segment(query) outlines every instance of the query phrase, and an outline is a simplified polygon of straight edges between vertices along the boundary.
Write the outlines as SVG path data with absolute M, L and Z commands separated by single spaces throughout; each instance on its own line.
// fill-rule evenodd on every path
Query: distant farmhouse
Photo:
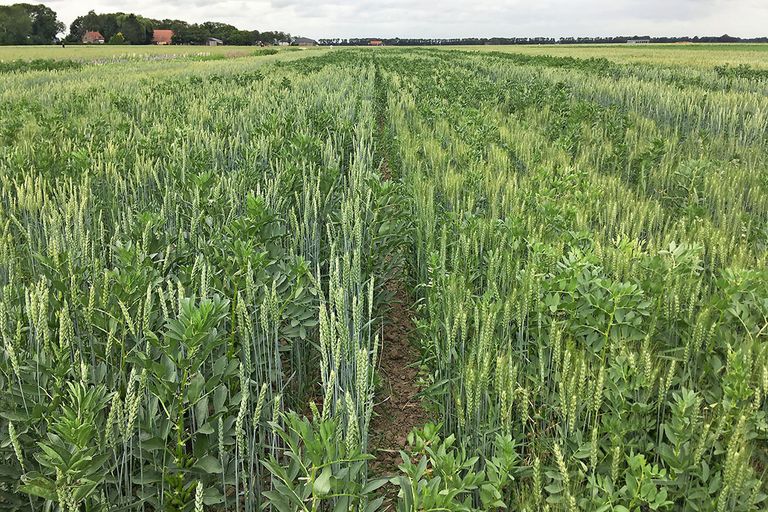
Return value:
M 372 46 L 384 46 L 384 42 L 382 40 L 378 40 L 375 39 L 371 40 L 370 39 L 369 45 Z
M 83 35 L 82 42 L 84 44 L 104 44 L 105 40 L 104 36 L 98 31 L 88 31 Z
M 213 37 L 207 37 L 205 41 L 205 45 L 208 46 L 219 46 L 224 45 L 224 42 L 220 39 Z
M 639 44 L 650 44 L 651 42 L 652 41 L 648 38 L 643 38 L 639 39 L 631 39 L 627 40 L 627 44 L 632 44 L 630 45 Z
M 153 32 L 152 43 L 156 45 L 168 45 L 172 44 L 172 40 L 174 35 L 174 31 L 167 29 L 155 29 Z
M 292 45 L 299 46 L 307 47 L 316 46 L 318 45 L 318 42 L 312 39 L 301 37 L 297 37 L 292 40 Z

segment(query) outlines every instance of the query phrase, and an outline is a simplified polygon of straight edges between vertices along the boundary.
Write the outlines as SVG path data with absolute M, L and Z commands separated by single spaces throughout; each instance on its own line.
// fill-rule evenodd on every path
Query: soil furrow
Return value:
M 393 299 L 384 322 L 381 352 L 379 362 L 379 373 L 381 381 L 370 429 L 371 452 L 376 458 L 370 465 L 372 473 L 379 477 L 396 476 L 401 461 L 400 452 L 405 448 L 408 434 L 415 428 L 423 425 L 429 419 L 419 396 L 418 378 L 420 353 L 412 343 L 414 331 L 412 301 L 406 286 L 406 279 L 403 271 L 399 266 L 387 287 Z M 388 483 L 382 510 L 395 510 L 397 499 L 397 487 Z M 379 102 L 378 128 L 379 141 L 384 139 L 386 122 L 386 101 Z M 393 179 L 385 153 L 379 170 L 384 180 Z M 377 87 L 383 87 L 381 77 L 377 76 Z

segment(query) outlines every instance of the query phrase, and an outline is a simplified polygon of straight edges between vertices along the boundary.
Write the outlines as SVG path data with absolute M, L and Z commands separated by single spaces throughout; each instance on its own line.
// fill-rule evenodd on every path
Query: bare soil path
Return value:
M 393 298 L 383 329 L 383 341 L 379 363 L 379 373 L 382 383 L 377 399 L 369 433 L 371 453 L 377 458 L 370 463 L 371 472 L 378 477 L 393 476 L 399 472 L 398 467 L 402 461 L 399 452 L 405 448 L 408 434 L 415 428 L 424 425 L 428 420 L 428 415 L 419 397 L 418 377 L 420 357 L 419 351 L 411 344 L 414 331 L 412 301 L 406 286 L 406 279 L 403 270 L 399 268 L 387 286 Z M 397 501 L 397 487 L 387 483 L 385 499 L 382 510 L 395 510 Z M 385 105 L 381 105 L 378 121 L 378 135 L 383 137 L 385 128 Z M 384 157 L 380 169 L 383 180 L 390 180 L 392 176 L 386 157 Z
M 391 306 L 390 313 L 385 324 L 379 370 L 382 384 L 370 429 L 371 453 L 377 458 L 371 462 L 371 471 L 378 476 L 395 476 L 398 472 L 398 466 L 402 461 L 399 452 L 405 448 L 407 436 L 414 428 L 419 427 L 428 421 L 428 416 L 418 396 L 418 373 L 419 353 L 411 343 L 411 339 L 414 329 L 412 321 L 411 300 L 401 280 L 392 280 L 389 285 L 395 301 Z M 388 484 L 383 510 L 395 510 L 397 491 L 394 485 Z

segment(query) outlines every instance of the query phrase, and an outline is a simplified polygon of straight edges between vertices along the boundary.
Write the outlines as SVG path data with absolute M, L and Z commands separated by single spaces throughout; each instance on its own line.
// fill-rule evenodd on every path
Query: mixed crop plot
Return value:
M 607 59 L 620 64 L 652 64 L 662 66 L 674 66 L 693 67 L 702 73 L 716 66 L 747 66 L 760 69 L 768 69 L 768 44 L 676 44 L 642 44 L 638 45 L 612 44 L 595 45 L 587 44 L 533 45 L 500 47 L 496 46 L 467 46 L 462 48 L 467 50 L 511 53 L 528 55 Z
M 419 339 L 424 355 L 428 392 L 444 430 L 486 464 L 492 491 L 479 491 L 479 509 L 505 502 L 511 509 L 614 510 L 748 510 L 763 507 L 766 455 L 766 265 L 766 81 L 701 75 L 693 82 L 690 70 L 625 67 L 602 61 L 496 55 L 483 57 L 415 52 L 381 60 L 388 96 L 390 152 L 411 199 L 411 262 L 421 308 Z M 426 500 L 424 493 L 414 492 L 414 500 Z M 497 476 L 500 463 L 508 481 Z
M 108 62 L 132 60 L 164 60 L 184 58 L 196 58 L 200 60 L 209 60 L 282 53 L 302 53 L 306 51 L 323 51 L 319 48 L 273 47 L 260 48 L 251 46 L 216 46 L 212 47 L 188 45 L 129 45 L 116 47 L 112 45 L 83 45 L 50 46 L 0 46 L 0 60 L 4 63 L 26 61 L 54 61 L 67 60 L 85 63 L 92 62 Z
M 181 56 L 170 60 L 21 66 L 0 75 L 0 433 L 0 508 L 15 510 L 107 511 L 478 510 L 764 510 L 768 486 L 768 79 L 763 68 L 745 65 L 677 66 L 503 52 L 359 49 L 292 53 L 210 61 Z M 390 386 L 392 368 L 412 364 L 419 370 L 412 384 L 432 424 L 384 437 L 375 425 L 408 425 L 408 421 L 375 422 L 378 406 L 408 386 Z M 421 357 L 411 361 L 389 350 L 384 333 L 411 311 L 414 328 L 408 335 Z M 402 462 L 395 475 L 370 462 L 402 449 Z M 399 446 L 384 446 L 382 438 L 403 439 Z M 393 307 L 393 300 L 411 300 L 410 307 Z

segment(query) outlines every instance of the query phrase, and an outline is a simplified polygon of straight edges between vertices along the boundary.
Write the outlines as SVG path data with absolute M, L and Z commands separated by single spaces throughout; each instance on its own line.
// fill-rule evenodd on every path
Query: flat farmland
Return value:
M 190 57 L 227 58 L 248 56 L 261 53 L 302 51 L 306 49 L 294 47 L 269 47 L 261 48 L 250 46 L 228 46 L 156 45 L 117 46 L 109 45 L 77 45 L 67 44 L 63 46 L 0 46 L 0 61 L 5 62 L 17 60 L 23 60 L 27 61 L 39 59 L 64 60 L 74 60 L 88 62 L 96 61 L 100 62 L 126 60 L 155 60 Z
M 690 66 L 701 70 L 719 65 L 746 65 L 757 68 L 768 69 L 768 44 L 714 44 L 694 43 L 688 44 L 670 43 L 668 44 L 621 44 L 599 45 L 586 44 L 582 45 L 528 45 L 497 47 L 493 46 L 473 47 L 467 46 L 462 48 L 470 50 L 475 49 L 482 51 L 498 51 L 534 55 L 565 56 L 580 58 L 605 58 L 618 63 L 639 63 L 670 66 Z
M 99 511 L 492 511 L 757 511 L 766 510 L 768 441 L 768 45 L 651 45 L 647 46 L 399 48 L 70 47 L 0 48 L 0 508 L 4 510 Z

